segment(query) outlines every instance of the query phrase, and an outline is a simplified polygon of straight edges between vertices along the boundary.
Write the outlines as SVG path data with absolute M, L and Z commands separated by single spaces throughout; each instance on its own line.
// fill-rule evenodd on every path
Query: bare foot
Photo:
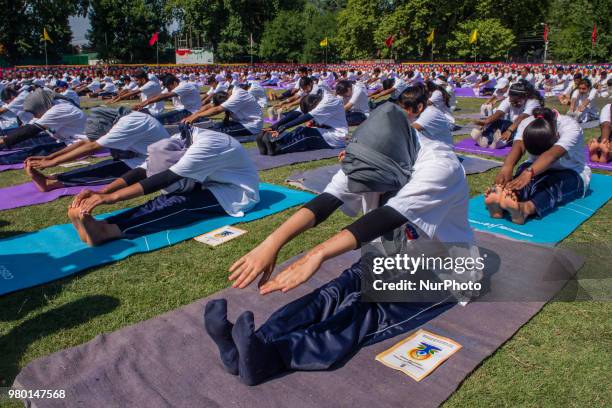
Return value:
M 82 213 L 80 209 L 70 209 L 69 214 L 73 223 L 77 229 L 77 231 L 81 231 L 83 235 L 81 239 L 90 246 L 96 246 L 108 241 L 120 238 L 122 234 L 118 227 L 113 224 L 109 224 L 104 221 L 99 221 L 93 218 L 91 215 Z
M 75 207 L 75 208 L 69 208 L 68 211 L 68 217 L 69 217 L 79 236 L 82 242 L 87 242 L 87 237 L 80 221 L 80 209 Z
M 46 176 L 41 172 L 37 170 L 30 166 L 26 166 L 25 169 L 26 173 L 31 177 L 32 181 L 41 192 L 47 192 L 56 189 L 64 187 L 64 184 L 50 177 Z
M 608 163 L 610 161 L 612 150 L 610 147 L 610 142 L 609 140 L 605 140 L 600 143 L 601 152 L 600 161 L 600 162 L 604 163 Z
M 588 147 L 590 155 L 596 154 L 600 148 L 599 147 L 599 141 L 598 143 L 597 139 L 594 138 L 589 141 Z
M 485 204 L 492 218 L 503 218 L 503 210 L 500 205 L 500 201 L 502 196 L 502 185 L 497 184 L 493 187 L 489 187 L 485 192 Z
M 505 210 L 509 212 L 511 217 L 512 222 L 516 224 L 524 224 L 527 218 L 525 214 L 521 211 L 521 207 L 518 198 L 517 194 L 512 190 L 504 189 L 502 193 L 502 197 L 500 201 L 500 206 Z

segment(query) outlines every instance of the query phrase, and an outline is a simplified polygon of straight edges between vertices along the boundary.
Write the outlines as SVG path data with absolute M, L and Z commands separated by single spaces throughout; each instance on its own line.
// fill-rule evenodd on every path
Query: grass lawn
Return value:
M 191 240 L 148 254 L 138 254 L 113 264 L 89 270 L 76 276 L 8 295 L 0 298 L 0 387 L 10 386 L 20 369 L 36 358 L 86 342 L 101 333 L 110 332 L 152 317 L 207 296 L 228 286 L 227 269 L 232 262 L 262 240 L 294 212 L 294 208 L 266 218 L 238 226 L 249 233 L 220 247 L 211 248 Z M 529 406 L 573 406 L 577 407 L 610 406 L 612 377 L 612 304 L 608 302 L 584 301 L 580 302 L 551 302 L 470 376 L 444 405 L 450 407 Z M 66 211 L 71 198 L 63 198 L 50 203 L 0 212 L 0 238 L 8 237 L 68 221 Z M 612 204 L 608 203 L 569 237 L 562 245 L 581 243 L 604 246 L 612 240 Z M 314 231 L 308 232 L 285 248 L 280 255 L 280 262 L 328 238 L 349 222 L 348 218 L 338 212 Z M 260 172 L 262 181 L 281 185 L 292 172 L 335 163 L 335 158 Z M 471 195 L 479 194 L 494 180 L 497 169 L 468 177 Z M 21 183 L 27 180 L 22 171 L 0 172 L 0 187 Z M 476 112 L 482 100 L 459 98 L 460 113 Z M 590 260 L 584 269 L 588 273 L 609 272 L 610 264 L 596 264 Z M 140 198 L 117 206 L 104 207 L 103 212 L 144 202 L 147 198 Z M 610 285 L 610 279 L 600 280 L 594 285 L 591 279 L 584 279 L 585 286 Z M 585 138 L 593 137 L 598 129 L 585 131 Z M 49 173 L 65 169 L 49 169 Z

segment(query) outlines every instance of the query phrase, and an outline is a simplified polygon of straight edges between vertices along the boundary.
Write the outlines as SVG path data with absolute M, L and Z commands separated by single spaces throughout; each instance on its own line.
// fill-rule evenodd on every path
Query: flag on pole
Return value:
M 151 37 L 149 41 L 149 45 L 152 46 L 158 41 L 158 32 L 155 32 Z
M 254 43 L 252 33 L 250 33 L 250 47 L 253 47 Z
M 469 44 L 472 44 L 476 42 L 478 38 L 478 30 L 476 29 L 474 29 L 471 34 L 469 38 Z
M 544 42 L 548 42 L 548 25 L 546 24 L 544 24 L 544 32 L 543 36 Z
M 435 36 L 435 29 L 433 29 L 427 38 L 427 44 L 430 45 L 433 43 Z
M 44 27 L 43 30 L 43 41 L 48 42 L 46 41 L 53 43 L 53 42 L 48 33 L 46 29 L 46 27 Z
M 391 48 L 394 42 L 394 36 L 392 35 L 385 39 L 385 43 L 388 48 Z
M 593 47 L 596 43 L 597 39 L 597 27 L 595 22 L 593 29 L 591 38 Z
M 325 38 L 324 39 L 320 41 L 320 47 L 327 47 L 328 45 L 328 39 L 327 37 Z

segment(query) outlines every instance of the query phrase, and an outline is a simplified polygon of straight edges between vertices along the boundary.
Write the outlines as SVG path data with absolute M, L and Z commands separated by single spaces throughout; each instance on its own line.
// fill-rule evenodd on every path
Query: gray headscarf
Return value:
M 55 100 L 63 100 L 71 104 L 80 109 L 80 106 L 67 97 L 47 88 L 38 88 L 26 96 L 24 102 L 23 111 L 31 113 L 36 117 L 40 117 L 52 107 Z
M 87 119 L 85 127 L 85 134 L 89 140 L 94 141 L 108 133 L 113 126 L 120 118 L 129 114 L 133 111 L 124 107 L 117 108 L 99 107 L 92 109 Z
M 415 130 L 409 125 L 408 119 L 404 111 L 394 103 L 386 103 L 373 111 L 367 120 L 358 127 L 346 148 L 346 154 L 341 166 L 348 179 L 348 187 L 350 191 L 355 193 L 368 192 L 396 192 L 406 185 L 410 179 L 419 149 L 419 145 Z

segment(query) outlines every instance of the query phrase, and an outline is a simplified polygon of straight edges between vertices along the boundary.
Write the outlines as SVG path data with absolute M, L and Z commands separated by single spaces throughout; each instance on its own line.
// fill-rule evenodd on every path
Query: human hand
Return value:
M 278 253 L 278 248 L 264 241 L 262 243 L 242 257 L 229 267 L 229 271 L 231 274 L 228 279 L 233 282 L 232 287 L 242 289 L 250 285 L 258 276 L 263 274 L 258 284 L 260 286 L 267 282 L 275 266 Z
M 324 259 L 321 251 L 311 251 L 295 262 L 266 283 L 260 287 L 260 294 L 265 295 L 279 290 L 284 293 L 304 283 L 312 277 L 319 269 Z

